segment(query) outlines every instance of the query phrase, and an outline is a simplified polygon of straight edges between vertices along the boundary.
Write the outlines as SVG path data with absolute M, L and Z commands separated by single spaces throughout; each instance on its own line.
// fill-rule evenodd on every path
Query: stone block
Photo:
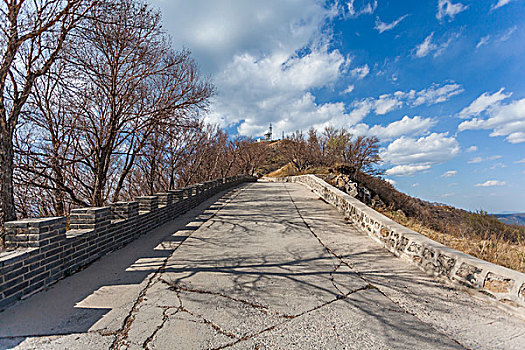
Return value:
M 157 193 L 154 195 L 158 197 L 158 204 L 161 206 L 171 206 L 169 205 L 173 204 L 174 200 L 175 197 L 173 193 L 168 192 L 166 193 Z
M 177 189 L 175 190 L 171 190 L 167 191 L 172 194 L 173 194 L 174 198 L 174 201 L 180 201 L 184 199 L 184 190 L 182 189 Z
M 71 230 L 81 230 L 88 229 L 101 230 L 107 228 L 111 222 L 111 211 L 110 207 L 90 207 L 86 208 L 81 208 L 72 210 L 70 214 L 70 224 L 69 226 Z
M 417 255 L 420 254 L 422 246 L 420 246 L 422 245 L 415 242 L 413 242 L 408 246 L 407 251 L 407 252 L 412 253 Z
M 449 276 L 456 262 L 456 259 L 453 258 L 443 254 L 439 254 L 437 260 L 437 272 L 441 274 L 443 274 Z
M 488 273 L 486 277 L 484 282 L 483 287 L 488 290 L 495 293 L 509 293 L 514 285 L 514 280 L 492 273 Z
M 158 197 L 156 196 L 144 196 L 135 198 L 137 202 L 138 200 L 139 206 L 139 211 L 143 211 L 154 212 L 158 210 Z
M 118 202 L 110 204 L 111 216 L 111 220 L 128 220 L 138 216 L 139 204 L 136 200 L 131 202 Z
M 6 238 L 5 243 L 8 249 L 26 248 L 35 247 L 41 247 L 50 243 L 52 239 L 65 239 L 66 225 L 66 221 L 65 217 L 55 217 L 51 218 L 27 219 L 17 221 L 5 222 Z

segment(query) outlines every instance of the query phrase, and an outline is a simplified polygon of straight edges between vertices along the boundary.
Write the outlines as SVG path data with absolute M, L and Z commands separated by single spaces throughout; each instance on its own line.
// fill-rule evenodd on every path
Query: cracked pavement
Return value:
M 525 342 L 525 322 L 472 293 L 437 282 L 413 266 L 389 253 L 342 218 L 335 209 L 300 184 L 258 182 L 243 185 L 223 195 L 214 197 L 193 210 L 97 261 L 82 271 L 0 313 L 0 348 L 45 349 L 364 349 L 522 349 Z

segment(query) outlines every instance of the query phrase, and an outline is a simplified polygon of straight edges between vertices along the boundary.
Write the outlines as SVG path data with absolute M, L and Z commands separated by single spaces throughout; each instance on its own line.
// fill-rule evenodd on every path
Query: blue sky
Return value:
M 483 209 L 490 212 L 525 211 L 525 0 L 431 0 L 427 1 L 345 0 L 192 0 L 149 0 L 162 11 L 165 29 L 170 34 L 176 48 L 190 48 L 203 72 L 212 78 L 219 90 L 205 119 L 238 134 L 257 137 L 264 133 L 271 121 L 276 135 L 314 127 L 320 130 L 327 126 L 345 127 L 357 135 L 374 135 L 380 138 L 387 179 L 402 191 L 426 200 L 450 204 L 471 210 Z

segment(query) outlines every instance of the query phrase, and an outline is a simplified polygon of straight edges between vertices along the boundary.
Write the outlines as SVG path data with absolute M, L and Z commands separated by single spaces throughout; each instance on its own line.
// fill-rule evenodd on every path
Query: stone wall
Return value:
M 256 181 L 256 178 L 249 176 L 237 176 L 211 181 L 151 196 L 139 197 L 131 202 L 117 202 L 101 208 L 84 208 L 72 210 L 69 219 L 69 230 L 66 231 L 66 217 L 27 219 L 5 223 L 7 251 L 0 253 L 0 311 L 17 301 L 45 288 L 62 278 L 71 274 L 102 256 L 127 244 L 138 236 L 170 221 L 206 200 L 218 192 L 237 185 L 243 182 Z
M 397 256 L 404 257 L 425 271 L 436 276 L 445 278 L 477 290 L 513 307 L 525 307 L 525 274 L 482 260 L 443 245 L 428 238 L 399 224 L 374 210 L 358 200 L 330 185 L 313 175 L 298 176 L 273 179 L 275 181 L 300 183 L 307 186 L 326 201 L 333 205 L 357 226 L 371 237 Z

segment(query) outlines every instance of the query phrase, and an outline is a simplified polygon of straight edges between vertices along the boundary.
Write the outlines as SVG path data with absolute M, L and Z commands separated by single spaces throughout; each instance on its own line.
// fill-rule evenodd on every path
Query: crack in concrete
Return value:
M 308 314 L 339 301 L 347 298 L 352 295 L 361 291 L 367 290 L 376 288 L 369 284 L 368 284 L 365 286 L 357 289 L 347 293 L 343 295 L 339 295 L 335 298 L 312 308 L 295 315 L 289 315 L 286 320 L 275 324 L 264 329 L 258 332 L 248 335 L 242 337 L 235 341 L 215 348 L 211 348 L 210 350 L 219 350 L 228 348 L 238 344 L 238 343 L 249 340 L 257 336 L 274 330 L 280 326 L 289 322 L 290 321 Z
M 190 315 L 200 319 L 204 322 L 203 323 L 208 325 L 218 333 L 223 335 L 229 338 L 236 339 L 240 339 L 241 337 L 231 332 L 225 330 L 217 324 L 212 321 L 207 319 L 203 316 L 195 313 L 188 310 L 183 307 L 181 307 L 181 312 L 184 312 L 189 314 Z
M 339 261 L 339 265 L 329 274 L 333 277 L 333 273 L 336 272 L 339 267 L 344 264 L 346 266 L 359 277 L 362 281 L 367 283 L 371 285 L 377 289 L 372 283 L 362 276 L 360 272 L 358 271 L 342 257 L 338 255 L 329 247 L 328 247 L 314 231 L 303 216 L 293 198 L 288 188 L 283 183 L 283 185 L 287 192 L 289 197 L 304 225 L 310 232 L 318 241 L 325 250 Z M 337 291 L 339 289 L 336 287 Z
M 169 306 L 165 306 L 161 308 L 163 309 L 162 317 L 162 321 L 160 325 L 158 325 L 154 331 L 142 344 L 143 348 L 149 350 L 149 345 L 153 340 L 158 333 L 164 326 L 169 319 L 170 316 L 166 313 L 171 309 L 175 308 L 177 309 L 171 316 L 177 314 L 180 310 L 181 312 L 180 307 Z
M 179 309 L 182 312 L 188 313 L 190 315 L 196 318 L 201 319 L 203 323 L 208 325 L 217 332 L 230 338 L 234 339 L 238 339 L 240 337 L 230 332 L 226 331 L 221 327 L 210 320 L 207 319 L 203 316 L 199 314 L 192 312 L 184 307 L 183 304 L 182 298 L 180 295 L 181 290 L 176 288 L 173 284 L 161 278 L 161 282 L 168 284 L 175 292 L 180 304 Z
M 417 320 L 422 323 L 428 326 L 428 327 L 445 336 L 464 348 L 468 350 L 471 350 L 454 338 L 448 335 L 437 329 L 429 323 L 424 321 L 418 317 L 415 313 L 402 307 L 400 303 L 395 301 L 379 288 L 373 284 L 367 279 L 358 271 L 345 260 L 345 258 L 338 255 L 323 242 L 318 235 L 314 232 L 312 228 L 307 222 L 304 218 L 293 198 L 287 186 L 283 182 L 283 186 L 286 190 L 290 199 L 294 206 L 298 214 L 302 220 L 304 224 L 312 234 L 324 248 L 327 252 L 339 260 L 343 264 L 350 268 L 354 273 L 371 287 L 371 288 L 376 290 L 383 296 L 398 307 L 399 309 L 412 316 Z M 326 203 L 331 204 L 325 201 Z
M 333 325 L 333 330 L 336 336 L 336 338 L 340 344 L 345 345 L 345 344 L 341 339 L 340 335 L 337 331 L 336 325 Z
M 236 340 L 232 342 L 212 349 L 215 350 L 224 349 L 235 345 L 242 341 L 246 341 L 259 335 L 273 330 L 285 323 L 329 305 L 337 301 L 345 299 L 353 294 L 361 291 L 376 288 L 370 284 L 347 293 L 344 293 L 338 289 L 341 294 L 330 300 L 317 306 L 294 315 L 283 314 L 269 308 L 269 307 L 241 299 L 232 297 L 223 293 L 214 292 L 201 289 L 191 288 L 187 287 L 167 281 L 163 278 L 159 278 L 160 282 L 167 284 L 171 290 L 176 292 L 180 304 L 179 309 L 181 312 L 185 312 L 197 318 L 200 318 L 204 323 L 209 325 L 217 332 Z M 223 328 L 199 314 L 194 313 L 190 311 L 183 306 L 182 299 L 179 292 L 184 292 L 218 296 L 230 300 L 241 303 L 256 309 L 262 312 L 266 315 L 270 312 L 286 320 L 279 322 L 260 331 L 249 335 L 241 336 L 236 335 L 230 332 L 225 331 Z M 335 267 L 334 272 L 343 264 L 339 264 Z
M 335 269 L 330 272 L 330 280 L 335 289 L 341 294 L 344 294 L 344 292 L 340 290 L 335 281 L 334 274 L 342 265 L 342 261 L 339 261 L 339 263 L 335 268 Z
M 161 278 L 161 282 L 162 282 L 170 286 L 170 289 L 178 291 L 184 291 L 184 292 L 218 296 L 227 299 L 244 304 L 258 310 L 264 314 L 268 315 L 268 311 L 271 311 L 270 308 L 266 306 L 249 301 L 243 299 L 235 298 L 223 293 L 209 291 L 207 290 L 192 288 L 184 286 L 180 284 L 176 284 L 172 282 L 167 281 Z M 274 313 L 279 314 L 278 312 L 272 311 Z
M 165 269 L 169 260 L 181 245 L 195 232 L 207 222 L 216 216 L 223 208 L 240 194 L 243 190 L 244 189 L 239 189 L 208 218 L 204 221 L 193 231 L 183 239 L 163 261 L 163 263 L 148 280 L 148 282 L 144 288 L 140 292 L 131 309 L 126 316 L 120 329 L 114 332 L 115 337 L 109 349 L 119 349 L 124 346 L 129 346 L 127 339 L 132 325 L 136 318 L 136 314 L 139 310 L 147 292 L 156 283 L 157 283 L 161 275 Z

